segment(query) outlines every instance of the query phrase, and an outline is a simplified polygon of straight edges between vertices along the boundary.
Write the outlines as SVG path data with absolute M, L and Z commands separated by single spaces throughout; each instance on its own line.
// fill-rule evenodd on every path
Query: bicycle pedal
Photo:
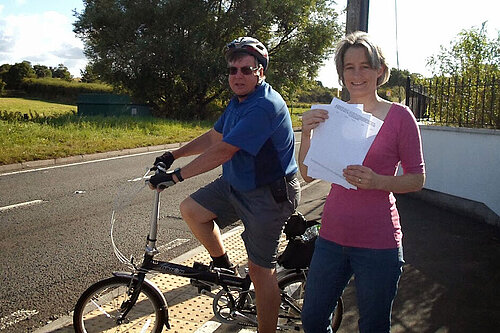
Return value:
M 210 266 L 204 264 L 200 262 L 194 262 L 193 264 L 193 268 L 199 270 L 204 271 L 208 271 L 210 270 Z
M 213 291 L 212 290 L 212 285 L 208 283 L 200 281 L 195 279 L 191 279 L 190 282 L 190 284 L 198 288 L 198 293 L 200 293 L 201 294 L 203 290 L 209 292 Z

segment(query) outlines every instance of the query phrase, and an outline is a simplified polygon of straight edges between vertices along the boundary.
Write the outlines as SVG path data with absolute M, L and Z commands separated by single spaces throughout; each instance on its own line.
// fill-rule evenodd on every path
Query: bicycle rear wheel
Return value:
M 302 272 L 293 272 L 286 275 L 279 279 L 278 284 L 282 292 L 282 303 L 280 309 L 280 314 L 279 323 L 283 326 L 291 326 L 294 330 L 301 326 L 301 321 L 300 314 L 304 300 L 306 280 L 306 275 Z M 336 332 L 339 328 L 342 320 L 343 312 L 343 303 L 342 298 L 339 298 L 338 302 L 332 317 L 331 326 L 333 332 Z
M 154 289 L 147 284 L 143 283 L 138 300 L 126 317 L 122 322 L 118 321 L 122 313 L 121 305 L 131 298 L 129 293 L 132 277 L 116 276 L 98 282 L 89 287 L 81 296 L 76 304 L 73 317 L 73 321 L 75 332 L 152 332 L 157 333 L 161 332 L 165 322 L 165 313 L 163 307 L 163 302 L 156 294 Z

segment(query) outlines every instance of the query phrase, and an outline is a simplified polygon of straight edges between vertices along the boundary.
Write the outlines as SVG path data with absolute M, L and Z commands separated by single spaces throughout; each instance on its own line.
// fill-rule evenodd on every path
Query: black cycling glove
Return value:
M 156 157 L 154 164 L 155 167 L 158 163 L 162 162 L 165 164 L 165 168 L 168 169 L 173 163 L 175 159 L 172 153 L 168 151 L 163 154 L 163 155 Z
M 148 182 L 156 188 L 164 189 L 168 187 L 172 186 L 176 184 L 172 177 L 174 173 L 174 171 L 168 171 L 166 172 L 160 172 L 155 174 L 149 178 Z

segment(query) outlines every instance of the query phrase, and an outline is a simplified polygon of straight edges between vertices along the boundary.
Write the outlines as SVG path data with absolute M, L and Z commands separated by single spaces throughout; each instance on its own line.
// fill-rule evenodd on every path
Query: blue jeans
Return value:
M 402 248 L 390 249 L 370 249 L 341 246 L 333 242 L 318 237 L 315 246 L 315 251 L 311 263 L 306 285 L 305 298 L 302 313 L 303 328 L 305 332 L 313 333 L 332 332 L 330 327 L 331 315 L 335 308 L 338 299 L 342 294 L 350 279 L 354 275 L 359 313 L 359 332 L 364 333 L 373 333 L 390 332 L 390 328 L 392 304 L 395 297 L 404 261 Z

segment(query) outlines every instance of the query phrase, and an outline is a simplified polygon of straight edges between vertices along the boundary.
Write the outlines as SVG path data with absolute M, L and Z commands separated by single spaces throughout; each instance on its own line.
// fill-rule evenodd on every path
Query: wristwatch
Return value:
M 179 182 L 180 182 L 184 181 L 183 177 L 181 175 L 181 168 L 177 167 L 179 168 L 174 169 L 174 173 L 176 176 Z

